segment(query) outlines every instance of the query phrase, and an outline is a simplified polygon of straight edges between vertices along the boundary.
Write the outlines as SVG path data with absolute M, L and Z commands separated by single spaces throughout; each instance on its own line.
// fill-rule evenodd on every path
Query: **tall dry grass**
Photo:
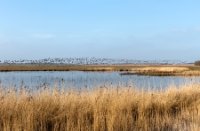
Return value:
M 18 90 L 0 88 L 0 130 L 5 131 L 135 131 L 133 130 L 142 131 L 148 131 L 189 130 L 200 131 L 200 85 L 190 85 L 178 89 L 176 88 L 169 88 L 164 91 L 140 91 L 130 88 L 131 89 L 125 88 L 103 88 L 87 91 L 79 91 L 51 89 L 43 89 L 31 92 L 24 89 Z

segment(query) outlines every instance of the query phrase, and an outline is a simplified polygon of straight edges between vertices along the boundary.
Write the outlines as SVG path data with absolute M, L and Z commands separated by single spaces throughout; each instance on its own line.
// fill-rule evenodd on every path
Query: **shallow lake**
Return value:
M 70 71 L 66 72 L 62 71 L 58 72 L 57 71 L 53 72 L 46 72 L 40 71 L 42 72 L 0 72 L 0 85 L 3 87 L 14 87 L 18 88 L 23 86 L 32 89 L 40 88 L 41 87 L 48 86 L 52 87 L 54 86 L 68 88 L 72 88 L 81 89 L 86 88 L 107 87 L 134 87 L 142 89 L 164 89 L 172 85 L 179 86 L 187 84 L 198 83 L 200 83 L 200 77 L 179 77 L 175 76 L 171 77 L 167 76 L 167 77 L 148 76 L 126 75 L 120 75 L 120 72 L 92 72 Z

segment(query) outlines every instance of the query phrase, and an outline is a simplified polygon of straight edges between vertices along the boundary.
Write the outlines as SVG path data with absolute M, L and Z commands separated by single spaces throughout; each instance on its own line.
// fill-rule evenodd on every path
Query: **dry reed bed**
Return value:
M 9 65 L 0 65 L 0 70 L 1 72 L 12 71 L 123 71 L 132 70 L 130 69 L 138 67 L 140 66 L 120 65 L 74 65 L 56 64 L 11 64 Z
M 7 131 L 49 131 L 54 130 L 65 131 L 129 131 L 136 130 L 147 131 L 188 130 L 200 130 L 200 85 L 190 85 L 178 89 L 176 88 L 169 88 L 164 91 L 141 91 L 130 88 L 117 88 L 113 89 L 107 88 L 103 88 L 87 91 L 79 91 L 51 89 L 43 89 L 33 92 L 29 92 L 24 89 L 18 90 L 0 88 L 0 130 Z
M 165 67 L 159 66 L 161 67 L 144 67 L 132 69 L 132 71 L 124 72 L 126 73 L 120 73 L 123 75 L 139 75 L 156 76 L 200 76 L 200 70 L 198 69 L 191 69 L 188 67 Z
M 158 76 L 200 76 L 200 66 L 182 65 L 172 66 L 174 65 L 136 65 L 132 64 L 112 65 L 74 65 L 54 64 L 11 64 L 9 65 L 3 64 L 1 65 L 0 66 L 0 72 L 19 71 L 117 71 L 121 72 L 122 75 L 135 75 L 135 74 L 139 75 Z

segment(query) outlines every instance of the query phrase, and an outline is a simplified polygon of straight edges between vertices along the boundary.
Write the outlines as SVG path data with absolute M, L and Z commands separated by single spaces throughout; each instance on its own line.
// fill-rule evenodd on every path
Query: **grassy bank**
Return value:
M 186 65 L 136 65 L 132 64 L 106 65 L 75 65 L 55 64 L 8 64 L 10 65 L 1 64 L 0 67 L 0 72 L 15 71 L 117 71 L 121 72 L 122 75 L 139 75 L 158 76 L 200 76 L 200 66 Z
M 134 68 L 130 71 L 128 71 L 124 73 L 121 74 L 123 75 L 139 75 L 156 76 L 200 76 L 200 67 L 198 66 L 148 66 L 146 67 Z
M 13 64 L 7 65 L 3 64 L 5 65 L 0 65 L 0 70 L 1 72 L 12 71 L 130 71 L 135 68 L 139 68 L 144 66 L 130 65 L 73 65 L 55 64 L 22 64 Z
M 147 91 L 138 91 L 133 89 L 123 88 L 114 89 L 104 88 L 79 92 L 80 91 L 60 90 L 54 89 L 53 91 L 49 89 L 43 89 L 33 92 L 29 92 L 24 89 L 19 90 L 5 89 L 0 89 L 0 130 L 7 131 L 13 130 L 40 131 L 49 131 L 53 130 L 55 131 L 60 130 L 76 131 L 80 130 L 85 131 L 130 131 L 134 130 L 149 131 L 157 131 L 196 130 L 200 130 L 200 85 L 190 85 L 178 89 L 174 88 L 169 88 L 164 91 L 155 92 Z
M 200 76 L 200 66 L 186 65 L 139 65 L 128 64 L 124 65 L 98 65 L 73 65 L 53 64 L 12 64 L 8 65 L 2 64 L 0 66 L 0 72 L 19 71 L 118 71 L 122 72 L 122 75 L 135 75 L 133 74 L 140 75 L 159 76 Z

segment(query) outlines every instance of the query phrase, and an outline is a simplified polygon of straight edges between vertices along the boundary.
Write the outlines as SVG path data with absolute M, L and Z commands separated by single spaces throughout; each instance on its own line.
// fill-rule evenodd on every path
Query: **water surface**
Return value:
M 64 71 L 56 72 L 58 71 L 50 72 L 41 71 L 39 72 L 0 72 L 0 80 L 1 86 L 6 87 L 16 87 L 18 88 L 24 86 L 32 89 L 39 88 L 45 86 L 54 86 L 68 88 L 74 88 L 78 89 L 85 88 L 108 87 L 134 87 L 142 89 L 164 89 L 172 85 L 179 86 L 187 84 L 196 83 L 200 83 L 200 77 L 188 77 L 168 76 L 164 77 L 154 76 L 148 76 L 126 75 L 122 75 L 121 76 L 119 72 L 90 72 L 74 71 L 70 71 L 66 72 Z

